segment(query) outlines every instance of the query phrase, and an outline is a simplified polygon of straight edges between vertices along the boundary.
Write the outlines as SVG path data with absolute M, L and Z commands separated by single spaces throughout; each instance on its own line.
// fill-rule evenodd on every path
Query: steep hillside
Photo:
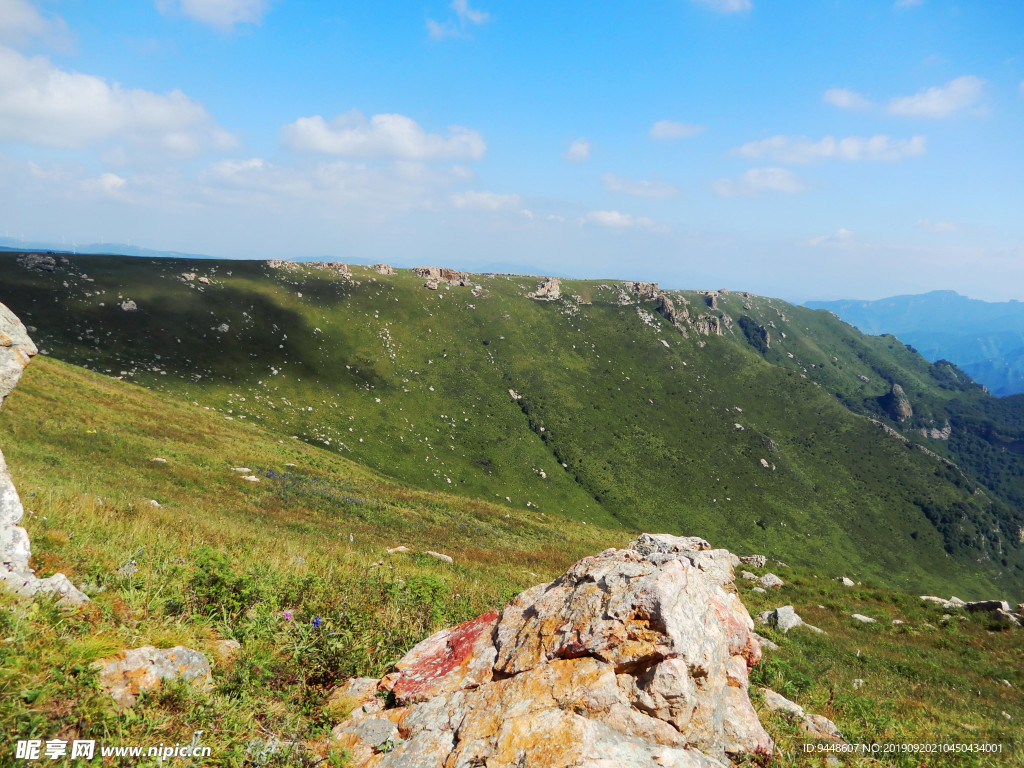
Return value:
M 927 359 L 934 361 L 945 359 L 953 362 L 997 396 L 1002 396 L 1024 392 L 1024 304 L 1018 301 L 990 302 L 969 298 L 952 291 L 934 291 L 926 294 L 898 296 L 874 301 L 845 301 L 807 302 L 808 307 L 829 310 L 866 333 L 895 335 L 918 350 Z
M 957 440 L 985 439 L 954 425 L 948 441 L 924 436 L 942 430 L 954 409 L 997 427 L 1015 445 L 980 389 L 952 367 L 932 365 L 892 338 L 867 338 L 829 315 L 742 293 L 661 292 L 648 284 L 566 281 L 546 292 L 539 277 L 381 274 L 368 267 L 79 256 L 44 269 L 24 267 L 14 255 L 0 257 L 0 298 L 25 320 L 42 350 L 56 358 L 174 395 L 236 422 L 243 420 L 354 460 L 405 483 L 499 502 L 580 525 L 698 534 L 735 550 L 768 549 L 796 563 L 836 562 L 836 568 L 920 589 L 981 594 L 995 581 L 1014 591 L 1022 585 L 1021 512 L 1010 503 L 1015 459 L 979 484 L 977 468 L 965 467 Z M 906 393 L 914 413 L 901 422 L 891 417 L 894 382 Z

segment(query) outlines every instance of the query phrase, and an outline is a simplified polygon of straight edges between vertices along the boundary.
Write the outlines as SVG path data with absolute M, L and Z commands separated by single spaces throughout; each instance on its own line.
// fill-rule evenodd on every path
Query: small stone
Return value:
M 849 587 L 855 586 L 855 582 L 843 575 L 839 580 L 842 585 Z
M 258 483 L 261 479 L 253 475 L 248 475 L 240 478 L 245 481 Z
M 854 619 L 862 623 L 874 623 L 877 621 L 874 619 L 861 614 L 855 613 L 850 616 Z
M 401 545 L 393 548 L 389 548 L 385 551 L 389 554 L 392 554 L 410 552 L 411 550 L 403 545 Z
M 162 506 L 157 500 L 153 499 L 152 498 L 149 502 L 150 506 L 157 508 L 161 508 Z
M 241 467 L 234 467 L 231 471 L 242 473 L 250 473 L 253 471 L 249 468 Z
M 760 585 L 766 588 L 778 588 L 783 587 L 784 583 L 778 576 L 773 573 L 767 573 L 758 580 Z
M 424 550 L 423 554 L 442 560 L 448 563 L 453 563 L 453 559 L 451 556 L 444 554 L 428 550 Z
M 124 311 L 129 312 L 133 312 L 138 310 L 136 302 L 130 299 L 126 299 L 120 304 L 120 308 Z
M 151 459 L 151 461 L 157 463 L 167 463 L 167 459 L 160 457 L 155 457 Z
M 856 690 L 865 685 L 867 681 L 857 678 L 859 679 L 853 679 L 852 683 L 855 690 Z

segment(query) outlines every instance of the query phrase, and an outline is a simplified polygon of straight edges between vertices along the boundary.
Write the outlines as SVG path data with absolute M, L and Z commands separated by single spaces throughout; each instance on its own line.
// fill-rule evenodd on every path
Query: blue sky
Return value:
M 496 0 L 348 3 L 289 0 L 0 0 L 0 235 L 29 240 L 123 243 L 236 258 L 329 256 L 341 260 L 660 281 L 665 287 L 744 289 L 794 300 L 883 296 L 949 287 L 982 299 L 1024 298 L 1024 2 L 1017 0 L 839 0 L 781 3 L 764 0 L 658 0 L 633 4 Z

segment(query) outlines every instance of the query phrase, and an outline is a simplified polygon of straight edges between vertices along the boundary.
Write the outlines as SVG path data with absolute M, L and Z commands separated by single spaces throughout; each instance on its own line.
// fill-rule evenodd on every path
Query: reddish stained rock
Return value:
M 554 582 L 527 589 L 503 609 L 437 634 L 417 645 L 378 686 L 394 692 L 400 706 L 347 720 L 332 730 L 334 744 L 350 750 L 356 766 L 367 768 L 465 768 L 476 764 L 496 768 L 531 765 L 555 768 L 649 768 L 656 765 L 683 768 L 725 768 L 731 756 L 772 753 L 773 742 L 761 726 L 748 696 L 748 668 L 761 658 L 752 621 L 733 590 L 731 556 L 699 539 L 644 535 L 626 550 L 611 549 L 579 561 Z
M 492 611 L 467 622 L 434 634 L 414 647 L 396 666 L 396 671 L 381 681 L 380 689 L 392 691 L 400 705 L 426 700 L 447 692 L 476 687 L 492 679 L 492 667 L 496 653 L 492 637 L 499 615 L 499 611 Z

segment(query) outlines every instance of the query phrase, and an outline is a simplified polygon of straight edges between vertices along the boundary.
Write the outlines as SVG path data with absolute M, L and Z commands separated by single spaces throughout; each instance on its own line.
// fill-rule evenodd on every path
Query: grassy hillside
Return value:
M 425 289 L 424 280 L 404 270 L 388 277 L 356 266 L 349 277 L 312 265 L 78 256 L 52 273 L 26 270 L 6 255 L 0 259 L 0 298 L 25 320 L 47 355 L 174 395 L 235 422 L 254 423 L 420 488 L 502 503 L 526 512 L 558 516 L 565 526 L 597 525 L 629 531 L 641 529 L 700 535 L 733 549 L 768 549 L 792 563 L 834 562 L 833 568 L 925 591 L 957 591 L 969 597 L 1022 589 L 1021 513 L 966 472 L 881 431 L 861 414 L 887 420 L 879 400 L 897 379 L 915 404 L 914 424 L 940 422 L 953 399 L 977 404 L 985 394 L 965 379 L 944 390 L 940 385 L 949 372 L 928 363 L 892 339 L 864 337 L 832 316 L 749 295 L 722 294 L 713 310 L 709 296 L 671 291 L 678 305 L 720 323 L 725 335 L 680 334 L 658 313 L 654 299 L 624 293 L 621 283 L 563 281 L 560 301 L 526 299 L 540 280 L 521 276 L 471 276 L 470 285 Z M 946 443 L 937 446 L 909 430 L 913 439 L 957 460 Z
M 0 591 L 0 725 L 9 736 L 0 764 L 14 764 L 13 743 L 24 738 L 95 739 L 105 745 L 186 743 L 200 729 L 217 765 L 280 766 L 345 765 L 344 754 L 327 752 L 326 732 L 348 712 L 327 702 L 334 685 L 350 675 L 380 675 L 413 644 L 438 628 L 495 608 L 524 587 L 550 579 L 581 556 L 626 543 L 625 532 L 468 497 L 416 490 L 377 475 L 332 452 L 279 436 L 277 432 L 59 362 L 39 358 L 0 411 L 0 440 L 24 500 L 36 567 L 42 576 L 61 569 L 91 594 L 92 602 L 72 613 L 43 600 L 21 604 Z M 753 685 L 766 685 L 834 720 L 851 742 L 999 744 L 1000 754 L 937 754 L 928 766 L 1016 766 L 1024 756 L 1019 724 L 1024 718 L 1019 632 L 1000 631 L 978 615 L 944 620 L 941 608 L 870 581 L 848 589 L 827 578 L 843 565 L 823 560 L 812 568 L 769 565 L 787 584 L 762 596 L 740 579 L 740 595 L 752 612 L 792 603 L 804 618 L 829 633 L 762 631 L 781 645 L 753 670 Z M 206 693 L 180 684 L 143 697 L 136 709 L 120 714 L 97 685 L 91 661 L 143 644 L 196 647 L 214 659 L 214 688 Z M 804 740 L 786 718 L 763 711 L 760 715 L 781 749 L 774 766 L 825 765 L 801 753 Z M 421 554 L 385 554 L 397 544 L 451 554 L 452 565 Z M 234 662 L 220 656 L 216 644 L 224 637 L 242 642 Z M 917 768 L 921 756 L 899 753 L 882 763 Z M 875 625 L 860 625 L 848 616 L 856 611 L 879 619 Z M 245 482 L 234 467 L 249 467 L 261 482 Z

